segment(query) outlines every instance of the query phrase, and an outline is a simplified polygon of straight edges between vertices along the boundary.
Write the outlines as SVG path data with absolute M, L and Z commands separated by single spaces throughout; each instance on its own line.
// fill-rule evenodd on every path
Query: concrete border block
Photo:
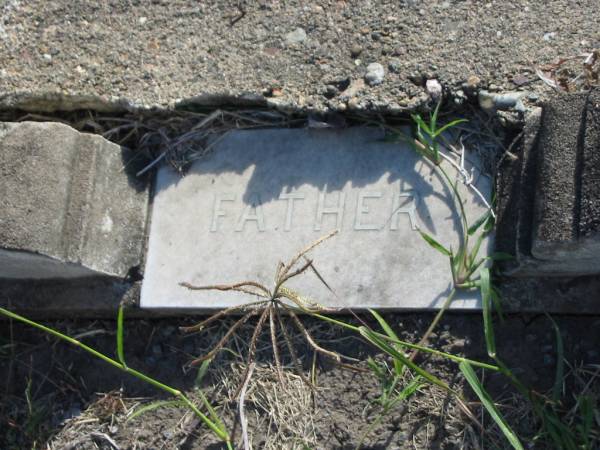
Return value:
M 96 135 L 80 133 L 64 124 L 56 123 L 23 122 L 19 123 L 0 123 L 0 212 L 0 278 L 68 278 L 98 275 L 125 277 L 132 267 L 142 263 L 149 193 L 147 187 L 124 169 L 127 162 L 134 156 L 129 151 Z

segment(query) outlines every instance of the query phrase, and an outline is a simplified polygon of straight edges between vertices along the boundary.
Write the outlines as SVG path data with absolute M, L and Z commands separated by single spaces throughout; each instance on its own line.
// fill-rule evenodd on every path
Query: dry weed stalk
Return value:
M 276 329 L 280 328 L 286 345 L 299 376 L 310 386 L 310 381 L 302 374 L 300 361 L 281 313 L 286 312 L 291 321 L 311 347 L 317 352 L 341 364 L 341 354 L 325 349 L 317 344 L 296 313 L 320 313 L 338 311 L 335 309 L 327 308 L 302 296 L 293 290 L 286 287 L 285 283 L 311 269 L 323 284 L 330 289 L 306 255 L 317 246 L 337 233 L 337 229 L 317 240 L 294 256 L 287 264 L 279 261 L 275 275 L 274 286 L 272 291 L 258 281 L 248 281 L 227 285 L 195 286 L 184 281 L 180 285 L 191 290 L 211 290 L 240 292 L 259 297 L 261 300 L 229 307 L 214 314 L 203 321 L 193 326 L 180 328 L 186 332 L 197 332 L 214 322 L 233 313 L 243 313 L 242 317 L 234 323 L 216 345 L 206 354 L 192 361 L 191 365 L 195 365 L 212 358 L 223 348 L 236 331 L 252 317 L 260 316 L 250 341 L 247 359 L 247 370 L 254 365 L 258 339 L 268 319 L 274 361 L 279 379 L 283 383 L 283 374 Z M 246 374 L 242 379 L 248 378 Z

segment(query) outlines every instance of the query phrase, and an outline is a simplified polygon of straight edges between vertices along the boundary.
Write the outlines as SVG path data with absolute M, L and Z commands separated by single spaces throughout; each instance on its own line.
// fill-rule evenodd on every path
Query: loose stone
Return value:
M 385 74 L 384 69 L 382 65 L 378 63 L 372 63 L 367 66 L 367 70 L 365 76 L 365 80 L 370 86 L 381 84 L 383 81 Z
M 307 37 L 307 35 L 304 29 L 300 27 L 298 27 L 293 31 L 288 33 L 285 37 L 286 43 L 292 45 L 301 43 L 305 41 Z
M 357 44 L 355 45 L 353 45 L 351 49 L 351 54 L 352 58 L 356 58 L 361 54 L 363 50 L 361 46 Z
M 426 81 L 426 89 L 429 94 L 433 100 L 437 100 L 442 94 L 442 87 L 438 80 L 434 79 L 431 79 Z

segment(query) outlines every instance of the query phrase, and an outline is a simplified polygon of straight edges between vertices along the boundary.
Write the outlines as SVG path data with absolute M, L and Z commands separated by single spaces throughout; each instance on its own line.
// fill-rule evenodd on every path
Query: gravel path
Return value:
M 431 99 L 425 87 L 427 79 L 436 79 L 458 102 L 484 87 L 492 91 L 523 89 L 540 93 L 548 88 L 535 76 L 534 68 L 557 59 L 600 47 L 600 28 L 597 21 L 598 0 L 518 1 L 311 1 L 163 1 L 107 0 L 99 2 L 74 2 L 66 0 L 0 0 L 0 108 L 15 107 L 38 111 L 87 107 L 109 110 L 117 105 L 171 106 L 184 99 L 203 104 L 267 104 L 294 111 L 360 110 L 397 113 L 421 106 Z

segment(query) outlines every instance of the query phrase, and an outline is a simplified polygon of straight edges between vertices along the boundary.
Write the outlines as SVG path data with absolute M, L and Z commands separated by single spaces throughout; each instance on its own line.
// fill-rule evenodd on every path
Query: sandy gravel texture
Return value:
M 160 1 L 113 0 L 76 2 L 65 0 L 0 0 L 0 106 L 33 110 L 72 109 L 82 106 L 110 110 L 112 105 L 172 106 L 182 99 L 194 98 L 202 104 L 244 103 L 267 104 L 296 111 L 358 110 L 363 111 L 400 112 L 428 104 L 430 97 L 425 88 L 427 79 L 438 79 L 446 91 L 460 101 L 482 87 L 495 91 L 522 89 L 540 92 L 547 89 L 534 73 L 536 67 L 562 57 L 576 55 L 600 46 L 600 28 L 597 21 L 598 0 L 516 1 L 312 1 Z M 382 83 L 370 85 L 363 79 L 370 63 L 380 63 L 385 74 Z

